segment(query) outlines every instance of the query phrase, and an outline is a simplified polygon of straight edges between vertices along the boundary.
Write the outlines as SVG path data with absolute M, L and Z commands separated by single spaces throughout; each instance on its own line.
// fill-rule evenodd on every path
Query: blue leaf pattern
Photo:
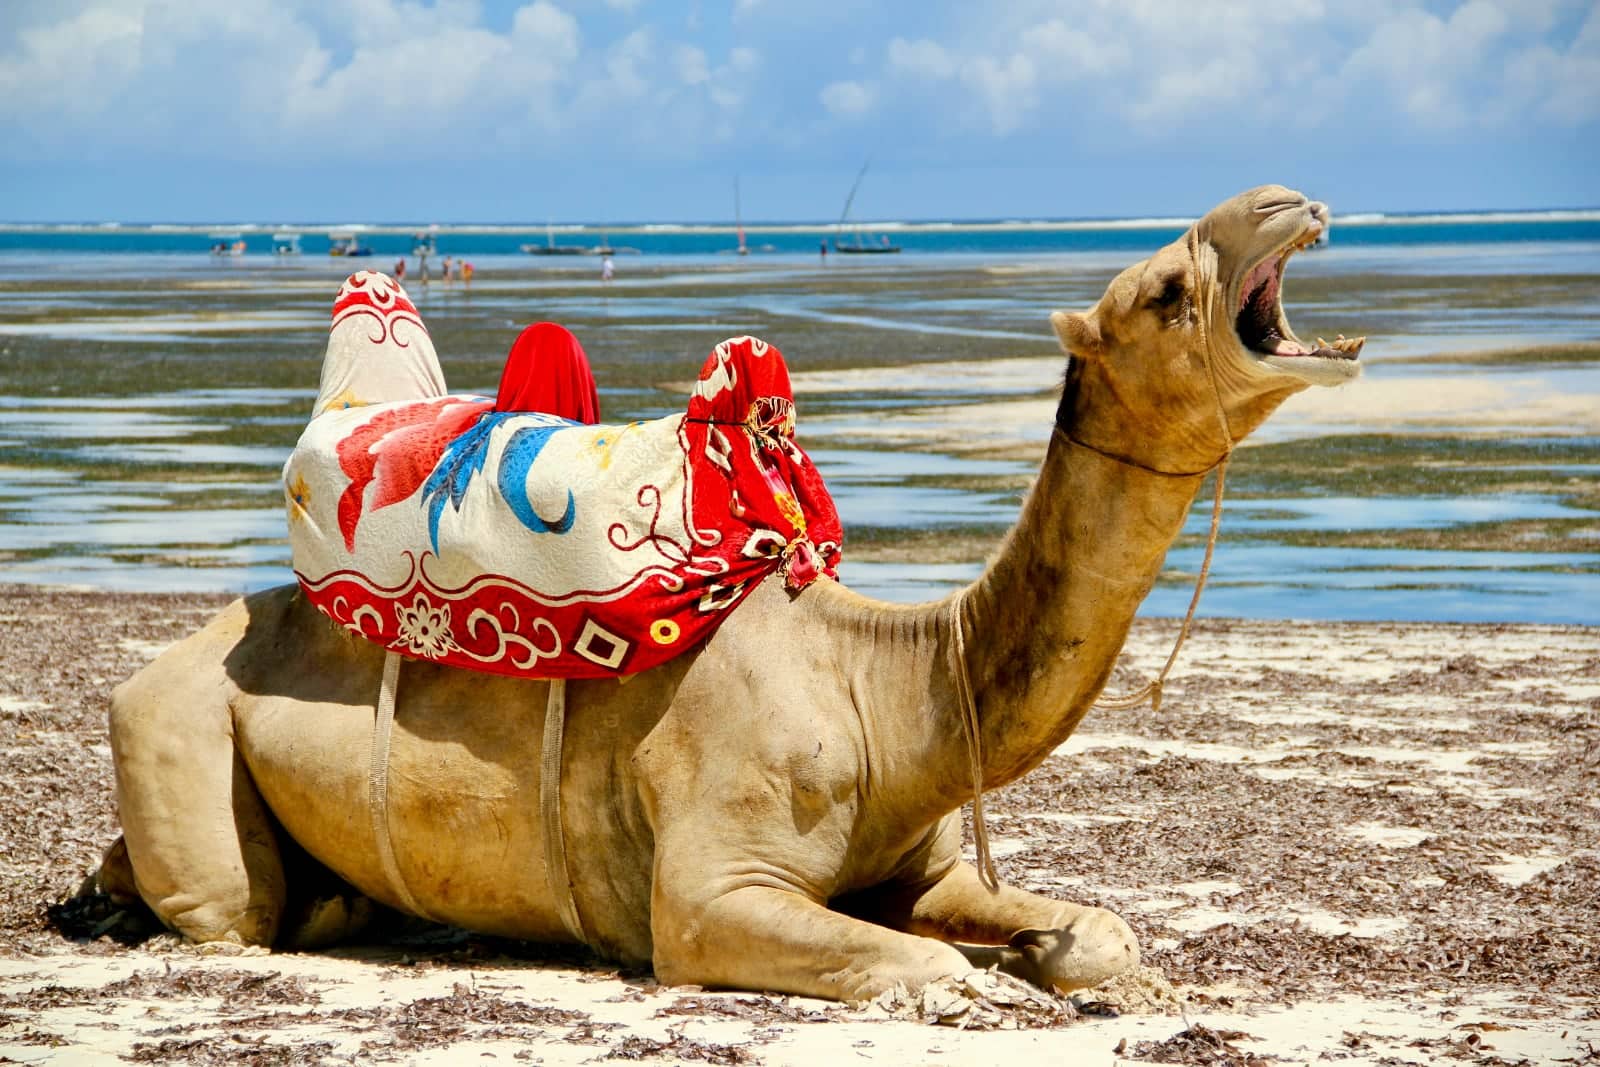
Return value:
M 513 513 L 532 532 L 566 533 L 575 521 L 575 501 L 569 489 L 566 510 L 562 517 L 553 521 L 544 519 L 534 509 L 526 491 L 526 477 L 532 465 L 553 433 L 577 424 L 551 416 L 534 416 L 512 412 L 489 412 L 447 445 L 436 467 L 423 486 L 422 503 L 427 508 L 429 533 L 434 552 L 438 553 L 438 528 L 446 502 L 459 514 L 464 497 L 475 476 L 484 469 L 492 431 L 508 418 L 549 419 L 549 423 L 521 427 L 513 433 L 502 454 L 496 486 Z
M 557 425 L 521 427 L 514 432 L 503 451 L 497 482 L 501 495 L 521 523 L 531 531 L 563 534 L 572 528 L 575 517 L 575 501 L 572 491 L 568 489 L 566 510 L 562 517 L 552 522 L 537 514 L 527 494 L 527 476 L 532 465 L 553 433 L 576 424 L 563 421 Z

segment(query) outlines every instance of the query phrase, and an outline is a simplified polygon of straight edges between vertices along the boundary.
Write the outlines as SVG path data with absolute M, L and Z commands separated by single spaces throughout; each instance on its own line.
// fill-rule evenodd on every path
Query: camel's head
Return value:
M 1072 360 L 1058 423 L 1081 442 L 1159 469 L 1202 468 L 1261 423 L 1286 397 L 1311 385 L 1335 385 L 1356 377 L 1363 339 L 1305 344 L 1291 331 L 1280 300 L 1284 270 L 1293 252 L 1311 245 L 1329 224 L 1327 206 L 1281 186 L 1263 186 L 1233 197 L 1212 210 L 1179 239 L 1116 277 L 1093 308 L 1083 313 L 1055 312 L 1051 322 Z

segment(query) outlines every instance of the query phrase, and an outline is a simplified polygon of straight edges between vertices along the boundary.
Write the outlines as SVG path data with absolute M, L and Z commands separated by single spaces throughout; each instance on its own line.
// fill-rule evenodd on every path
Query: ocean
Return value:
M 279 223 L 145 224 L 109 223 L 0 224 L 0 253 L 170 254 L 189 255 L 208 251 L 217 242 L 243 241 L 245 254 L 271 254 L 278 234 L 297 234 L 303 255 L 325 256 L 334 242 L 329 234 L 357 236 L 379 259 L 411 255 L 420 234 L 433 238 L 440 256 L 520 256 L 524 245 L 610 246 L 653 257 L 695 257 L 727 254 L 737 247 L 736 227 L 725 223 L 511 224 Z M 1175 238 L 1194 220 L 1186 218 L 908 221 L 887 220 L 843 227 L 825 224 L 751 222 L 744 227 L 748 246 L 766 255 L 816 256 L 823 241 L 876 243 L 886 236 L 908 255 L 1030 256 L 1085 252 L 1149 250 Z M 1334 216 L 1332 235 L 1340 246 L 1451 245 L 1499 245 L 1535 242 L 1600 242 L 1600 210 Z
M 152 225 L 0 226 L 0 581 L 122 589 L 247 591 L 290 580 L 278 473 L 315 391 L 329 304 L 344 273 L 408 264 L 407 284 L 431 328 L 453 392 L 492 392 L 505 351 L 521 324 L 549 317 L 577 331 L 594 365 L 608 422 L 681 411 L 682 390 L 714 342 L 749 332 L 780 344 L 794 371 L 803 440 L 833 488 L 847 526 L 845 581 L 869 594 L 914 602 L 969 581 L 1015 512 L 1044 444 L 1062 362 L 1045 319 L 1052 308 L 1088 306 L 1118 270 L 1180 234 L 1188 219 L 863 223 L 862 241 L 892 240 L 899 255 L 818 255 L 821 241 L 857 239 L 828 225 L 746 225 L 750 256 L 734 256 L 735 228 L 724 225 Z M 1231 470 L 1219 557 L 1201 614 L 1265 618 L 1600 623 L 1600 211 L 1565 212 L 1335 217 L 1329 246 L 1296 257 L 1285 286 L 1287 311 L 1301 336 L 1367 333 L 1365 380 L 1341 395 L 1297 397 L 1261 431 Z M 1205 493 L 1144 614 L 1181 616 L 1198 560 L 1209 500 Z M 594 255 L 525 255 L 523 244 L 613 247 L 618 278 L 602 283 Z M 360 259 L 329 256 L 330 234 L 352 234 L 373 253 Z M 442 256 L 474 263 L 473 285 L 441 282 Z M 276 235 L 297 234 L 300 255 L 272 255 Z M 414 249 L 422 238 L 434 244 L 426 285 Z M 242 240 L 241 255 L 210 253 Z

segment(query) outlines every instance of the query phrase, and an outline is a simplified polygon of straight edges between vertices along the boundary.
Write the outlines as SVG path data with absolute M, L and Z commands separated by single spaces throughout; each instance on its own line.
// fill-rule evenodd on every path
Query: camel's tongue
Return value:
M 1257 348 L 1272 354 L 1282 356 L 1298 356 L 1311 354 L 1314 350 L 1294 340 L 1278 337 L 1273 339 L 1267 344 Z

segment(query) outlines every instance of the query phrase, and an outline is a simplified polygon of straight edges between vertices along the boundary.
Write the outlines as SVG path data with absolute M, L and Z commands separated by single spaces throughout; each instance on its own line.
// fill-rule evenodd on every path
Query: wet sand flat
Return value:
M 1600 622 L 1600 541 L 1600 320 L 1593 249 L 1460 250 L 1333 249 L 1295 259 L 1287 284 L 1286 305 L 1300 334 L 1367 333 L 1366 376 L 1351 387 L 1296 396 L 1234 459 L 1212 610 L 1227 615 Z M 846 580 L 869 594 L 906 600 L 937 595 L 974 574 L 1009 522 L 1044 450 L 1064 362 L 1045 319 L 1051 308 L 1087 306 L 1132 254 L 1106 252 L 1030 258 L 933 257 L 819 268 L 813 259 L 628 259 L 616 283 L 602 285 L 588 266 L 529 264 L 529 256 L 485 259 L 472 286 L 411 284 L 454 391 L 491 391 L 519 323 L 551 317 L 577 330 L 595 366 L 607 419 L 625 420 L 680 412 L 695 369 L 713 343 L 733 333 L 756 333 L 781 346 L 795 375 L 802 440 L 834 487 L 847 527 Z M 43 270 L 25 257 L 0 257 L 0 577 L 33 583 L 133 590 L 252 590 L 288 578 L 278 471 L 304 422 L 320 366 L 327 306 L 347 266 L 311 257 L 284 263 L 130 256 L 83 258 L 81 270 Z M 1203 531 L 1192 523 L 1145 611 L 1181 614 Z
M 102 905 L 60 906 L 116 834 L 104 708 L 111 687 L 217 610 L 225 597 L 80 593 L 0 586 L 0 811 L 0 1056 L 19 1062 L 333 1063 L 347 1060 L 592 1062 L 603 1057 L 715 1063 L 915 1062 L 969 1064 L 1033 1054 L 1055 1062 L 1250 1062 L 1246 1056 L 1359 1064 L 1581 1062 L 1600 1041 L 1600 829 L 1600 629 L 1564 626 L 1202 621 L 1185 650 L 1162 710 L 1100 711 L 1031 775 L 990 795 L 991 832 L 1004 879 L 1039 892 L 1117 909 L 1140 934 L 1147 968 L 1136 979 L 1074 999 L 1029 1003 L 896 1001 L 854 1008 L 795 998 L 659 987 L 645 974 L 620 973 L 585 954 L 416 925 L 394 927 L 382 942 L 322 954 L 215 953 L 184 945 Z M 1172 623 L 1139 622 L 1110 689 L 1130 689 L 1166 657 Z

